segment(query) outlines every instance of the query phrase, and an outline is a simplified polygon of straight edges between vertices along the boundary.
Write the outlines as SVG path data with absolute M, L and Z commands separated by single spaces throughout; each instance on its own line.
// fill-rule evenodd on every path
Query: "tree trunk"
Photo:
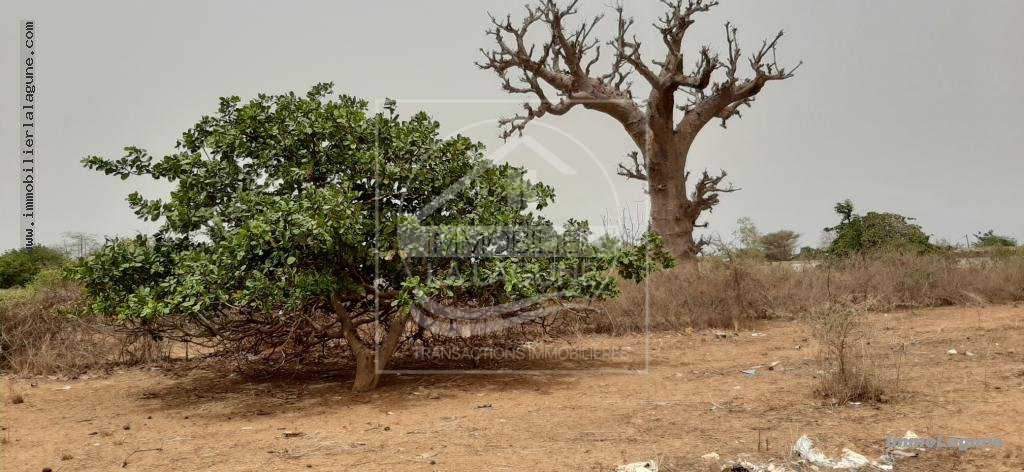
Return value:
M 652 194 L 651 200 L 652 210 L 652 230 L 661 236 L 665 249 L 671 253 L 679 263 L 688 263 L 695 260 L 698 251 L 693 236 L 694 227 L 687 219 L 679 217 L 686 214 L 686 208 L 670 199 L 659 199 Z
M 355 377 L 352 388 L 352 392 L 365 392 L 375 389 L 380 379 L 380 375 L 375 364 L 375 354 L 373 350 L 369 349 L 364 349 L 357 351 L 353 351 L 356 361 Z M 382 364 L 381 369 L 384 369 Z
M 352 321 L 348 311 L 338 295 L 330 297 L 337 316 L 342 325 L 342 334 L 352 352 L 356 362 L 355 375 L 352 388 L 352 392 L 365 392 L 376 388 L 380 380 L 381 373 L 385 368 L 399 346 L 404 333 L 409 316 L 407 312 L 401 311 L 391 314 L 390 321 L 381 323 L 386 331 L 378 345 L 376 341 L 365 342 L 361 339 L 356 325 Z
M 398 347 L 405 330 L 408 315 L 404 313 L 396 313 L 390 322 L 386 324 L 387 332 L 381 343 L 376 346 L 357 341 L 349 343 L 356 361 L 356 369 L 352 392 L 365 392 L 376 388 L 381 376 L 380 372 L 384 370 Z
M 687 194 L 685 175 L 686 164 L 690 141 L 682 139 L 672 131 L 665 133 L 651 132 L 649 138 L 646 161 L 648 166 L 649 190 L 651 202 L 651 223 L 653 231 L 661 236 L 665 247 L 680 263 L 686 263 L 695 259 L 698 251 L 693 236 L 695 219 L 692 217 L 691 204 Z

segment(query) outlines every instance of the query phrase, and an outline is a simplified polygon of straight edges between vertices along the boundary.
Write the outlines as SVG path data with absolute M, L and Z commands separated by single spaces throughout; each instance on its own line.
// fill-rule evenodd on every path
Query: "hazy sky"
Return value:
M 18 193 L 19 21 L 34 18 L 37 32 L 38 236 L 42 244 L 56 242 L 63 231 L 83 231 L 100 235 L 127 234 L 146 229 L 129 210 L 124 197 L 135 188 L 157 197 L 167 189 L 146 179 L 120 180 L 81 168 L 79 158 L 91 154 L 118 157 L 126 144 L 144 147 L 157 156 L 170 152 L 181 132 L 215 109 L 219 96 L 303 91 L 316 82 L 333 81 L 336 91 L 369 99 L 396 98 L 404 116 L 422 108 L 440 120 L 446 132 L 460 131 L 496 150 L 502 146 L 491 119 L 517 111 L 491 72 L 476 69 L 480 47 L 489 47 L 487 11 L 521 17 L 522 1 L 463 1 L 420 2 L 92 1 L 6 1 L 0 4 L 0 118 L 0 146 L 8 157 L 0 165 L 0 249 L 18 245 Z M 781 63 L 805 62 L 795 78 L 768 86 L 740 120 L 731 120 L 726 131 L 713 124 L 701 134 L 691 154 L 691 169 L 726 169 L 740 192 L 727 195 L 710 217 L 710 231 L 731 235 L 738 217 L 751 216 L 763 232 L 789 228 L 803 234 L 803 244 L 816 245 L 823 227 L 835 223 L 834 202 L 850 197 L 860 211 L 893 211 L 916 217 L 927 233 L 954 241 L 985 228 L 1023 239 L 1024 150 L 1024 53 L 1024 3 L 1016 0 L 875 2 L 722 0 L 723 5 L 700 18 L 689 38 L 690 49 L 706 42 L 721 50 L 725 20 L 737 23 L 747 53 L 778 28 L 787 31 L 778 55 Z M 544 121 L 529 132 L 541 146 L 517 147 L 505 157 L 534 169 L 539 178 L 555 186 L 560 198 L 551 213 L 556 220 L 575 213 L 597 223 L 624 211 L 642 215 L 644 198 L 640 184 L 614 175 L 615 164 L 633 147 L 619 125 L 605 116 L 581 109 Z M 663 55 L 650 23 L 661 10 L 660 2 L 627 2 L 650 59 Z M 538 149 L 548 149 L 574 172 L 545 164 Z M 583 13 L 606 11 L 606 0 L 583 1 Z

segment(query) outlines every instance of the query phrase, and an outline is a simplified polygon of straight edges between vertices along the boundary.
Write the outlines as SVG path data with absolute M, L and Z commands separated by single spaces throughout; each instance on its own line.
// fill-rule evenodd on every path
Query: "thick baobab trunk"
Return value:
M 679 202 L 669 198 L 657 198 L 652 192 L 652 210 L 651 215 L 652 229 L 662 237 L 664 247 L 681 263 L 692 261 L 698 253 L 693 236 L 694 226 L 687 218 L 681 216 L 686 214 L 686 207 Z
M 649 190 L 651 201 L 651 222 L 653 231 L 660 235 L 666 249 L 681 263 L 693 260 L 699 251 L 693 237 L 695 220 L 693 216 L 692 203 L 688 197 L 686 188 L 685 169 L 690 141 L 670 131 L 663 133 L 654 132 L 649 134 L 647 166 Z

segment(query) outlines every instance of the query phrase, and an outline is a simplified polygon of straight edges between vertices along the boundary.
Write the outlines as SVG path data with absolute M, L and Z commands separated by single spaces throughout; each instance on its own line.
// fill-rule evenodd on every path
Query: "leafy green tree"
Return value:
M 991 229 L 985 232 L 979 232 L 974 235 L 976 241 L 973 246 L 980 248 L 993 247 L 1015 247 L 1017 243 L 1015 238 L 995 234 Z
M 192 339 L 202 337 L 239 343 L 254 351 L 289 343 L 303 345 L 333 340 L 347 347 L 356 361 L 355 391 L 369 390 L 378 384 L 380 373 L 403 342 L 440 322 L 497 313 L 501 320 L 513 322 L 526 314 L 560 309 L 574 300 L 609 297 L 617 293 L 613 272 L 635 280 L 674 262 L 652 234 L 635 246 L 601 250 L 590 244 L 587 223 L 570 220 L 560 232 L 538 213 L 555 198 L 552 187 L 526 181 L 524 168 L 495 164 L 483 157 L 483 146 L 462 136 L 439 138 L 439 124 L 422 112 L 403 121 L 390 101 L 382 113 L 368 114 L 366 102 L 349 96 L 333 97 L 330 84 L 319 84 L 304 95 L 262 95 L 244 105 L 238 97 L 222 98 L 216 115 L 204 117 L 177 142 L 177 152 L 156 160 L 141 149 L 129 147 L 125 157 L 111 160 L 93 156 L 83 160 L 86 166 L 122 178 L 142 174 L 175 184 L 168 200 L 147 199 L 134 192 L 127 199 L 139 218 L 163 222 L 156 234 L 111 242 L 75 267 L 74 276 L 84 282 L 93 310 L 169 331 L 183 331 Z M 512 243 L 495 245 L 490 238 L 503 236 Z
M 67 261 L 60 251 L 45 247 L 34 247 L 21 249 L 9 250 L 0 256 L 0 289 L 24 286 L 32 282 L 39 272 L 47 268 L 59 267 Z
M 910 223 L 912 219 L 899 214 L 870 212 L 862 216 L 855 213 L 853 203 L 848 199 L 836 205 L 835 210 L 841 217 L 840 224 L 824 230 L 834 233 L 835 237 L 827 250 L 828 254 L 835 257 L 846 257 L 858 253 L 882 250 L 889 250 L 921 253 L 933 250 L 934 246 L 930 243 L 928 235 L 923 232 L 920 226 Z
M 764 259 L 764 249 L 761 243 L 761 234 L 754 222 L 750 217 L 742 217 L 737 220 L 737 229 L 733 232 L 734 241 L 728 250 L 734 257 Z
M 782 230 L 763 235 L 760 239 L 760 244 L 764 252 L 767 259 L 771 261 L 788 261 L 794 259 L 797 244 L 799 240 L 799 234 L 788 230 Z

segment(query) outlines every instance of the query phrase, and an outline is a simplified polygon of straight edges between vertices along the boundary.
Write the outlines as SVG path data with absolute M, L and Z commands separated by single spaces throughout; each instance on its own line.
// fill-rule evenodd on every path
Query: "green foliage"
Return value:
M 918 225 L 910 223 L 912 219 L 899 214 L 870 212 L 862 216 L 854 213 L 853 203 L 848 199 L 836 205 L 835 209 L 842 219 L 837 226 L 824 229 L 834 233 L 835 237 L 827 250 L 828 255 L 836 257 L 846 257 L 858 253 L 885 250 L 901 252 L 922 253 L 932 251 L 935 247 L 929 242 L 929 237 Z
M 819 259 L 827 255 L 825 250 L 808 246 L 805 246 L 800 248 L 800 249 L 796 256 L 797 260 L 814 260 Z
M 628 280 L 639 283 L 645 279 L 654 271 L 675 267 L 676 261 L 662 246 L 661 238 L 657 233 L 649 232 L 644 234 L 639 243 L 626 245 L 613 253 L 618 269 L 619 275 Z
M 793 259 L 795 255 L 796 246 L 799 240 L 799 234 L 788 230 L 782 230 L 763 235 L 760 239 L 760 244 L 768 261 L 788 261 Z
M 741 249 L 752 250 L 761 250 L 761 234 L 751 218 L 747 217 L 742 217 L 737 220 L 737 228 L 734 234 L 737 240 L 738 247 Z
M 762 242 L 762 236 L 752 219 L 748 217 L 742 217 L 737 220 L 737 229 L 733 232 L 734 242 L 728 245 L 729 247 L 723 248 L 732 257 L 746 259 L 755 259 L 762 260 L 765 258 L 764 249 Z
M 995 234 L 991 229 L 985 232 L 979 232 L 974 235 L 976 241 L 973 246 L 979 248 L 1000 247 L 1013 247 L 1017 246 L 1017 242 L 1015 238 Z
M 66 262 L 65 257 L 58 251 L 45 247 L 34 247 L 36 248 L 9 250 L 0 256 L 0 290 L 15 287 L 21 287 L 31 283 L 40 272 L 47 268 L 59 267 Z
M 538 213 L 555 198 L 551 186 L 526 181 L 524 168 L 495 164 L 483 157 L 483 146 L 462 136 L 440 139 L 438 123 L 422 112 L 403 121 L 390 101 L 384 113 L 368 114 L 366 102 L 346 95 L 332 100 L 330 84 L 319 84 L 306 95 L 262 95 L 244 105 L 238 97 L 222 98 L 216 115 L 204 117 L 177 142 L 177 152 L 157 160 L 140 148 L 128 147 L 123 158 L 87 157 L 85 166 L 123 179 L 141 174 L 176 184 L 168 200 L 148 199 L 135 192 L 128 199 L 139 218 L 162 222 L 156 234 L 109 241 L 101 250 L 75 266 L 71 273 L 84 283 L 95 311 L 131 318 L 188 317 L 212 327 L 225 313 L 297 316 L 330 307 L 332 299 L 341 302 L 354 318 L 378 309 L 383 317 L 406 313 L 412 305 L 426 300 L 458 305 L 477 303 L 497 304 L 548 294 L 567 298 L 612 296 L 617 293 L 612 270 L 634 279 L 672 263 L 652 235 L 634 247 L 597 247 L 587 242 L 590 232 L 585 222 L 569 221 L 561 231 Z M 427 248 L 399 237 L 429 235 L 462 243 L 481 230 L 459 233 L 466 228 L 523 228 L 532 235 L 512 252 L 491 257 L 420 256 Z M 469 173 L 474 176 L 469 186 L 459 182 Z M 558 248 L 574 248 L 580 253 L 567 253 Z

